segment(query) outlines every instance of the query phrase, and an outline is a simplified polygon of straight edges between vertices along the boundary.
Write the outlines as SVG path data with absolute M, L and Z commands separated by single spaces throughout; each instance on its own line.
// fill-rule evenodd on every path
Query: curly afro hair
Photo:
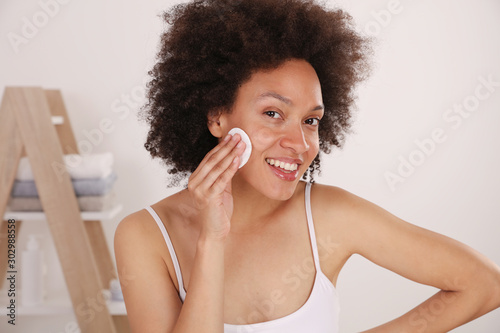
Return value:
M 152 156 L 161 158 L 166 166 L 170 166 L 168 173 L 173 176 L 168 187 L 178 186 L 179 182 L 195 170 L 208 152 L 218 144 L 218 140 L 208 130 L 208 116 L 215 110 L 231 111 L 239 87 L 248 80 L 255 71 L 275 69 L 289 59 L 303 59 L 310 63 L 317 73 L 322 89 L 325 114 L 319 126 L 320 151 L 330 154 L 332 146 L 341 147 L 351 124 L 351 107 L 353 103 L 355 85 L 367 77 L 369 70 L 367 55 L 371 53 L 370 39 L 359 35 L 352 26 L 350 15 L 340 9 L 330 10 L 312 0 L 195 0 L 188 3 L 176 5 L 162 15 L 164 19 L 171 27 L 161 35 L 161 47 L 157 55 L 158 61 L 149 73 L 152 78 L 148 84 L 147 102 L 142 111 L 150 127 L 145 146 Z M 311 183 L 316 169 L 321 173 L 319 153 L 303 176 L 304 181 L 311 172 Z

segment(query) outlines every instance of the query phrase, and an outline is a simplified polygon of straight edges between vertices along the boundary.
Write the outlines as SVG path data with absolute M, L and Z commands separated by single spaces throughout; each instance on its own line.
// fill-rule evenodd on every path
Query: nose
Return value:
M 307 141 L 302 128 L 301 125 L 293 125 L 295 126 L 290 126 L 284 131 L 283 136 L 280 143 L 283 148 L 290 148 L 297 154 L 301 154 L 309 150 L 310 146 Z

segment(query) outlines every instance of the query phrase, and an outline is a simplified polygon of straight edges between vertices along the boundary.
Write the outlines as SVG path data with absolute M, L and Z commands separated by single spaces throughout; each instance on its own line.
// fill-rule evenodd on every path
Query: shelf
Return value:
M 47 290 L 43 303 L 37 306 L 22 306 L 23 284 L 17 285 L 21 272 L 15 276 L 12 286 L 15 291 L 15 298 L 8 298 L 8 291 L 11 287 L 11 283 L 5 279 L 5 271 L 0 273 L 4 288 L 0 289 L 0 313 L 5 319 L 10 310 L 6 307 L 15 299 L 15 314 L 21 316 L 60 315 L 70 315 L 74 316 L 82 333 L 126 331 L 130 333 L 124 302 L 110 302 L 110 293 L 100 281 L 111 281 L 114 276 L 113 260 L 107 244 L 102 221 L 116 217 L 123 207 L 120 203 L 105 211 L 81 212 L 76 204 L 71 182 L 68 176 L 61 180 L 57 178 L 50 161 L 64 161 L 64 154 L 78 153 L 78 147 L 60 91 L 54 89 L 50 90 L 39 87 L 5 87 L 0 107 L 0 133 L 9 140 L 0 140 L 0 177 L 2 184 L 12 185 L 15 180 L 15 169 L 24 153 L 29 159 L 34 174 L 40 175 L 36 182 L 38 191 L 45 204 L 42 211 L 4 211 L 7 201 L 2 199 L 2 228 L 7 227 L 6 220 L 13 219 L 20 221 L 46 221 L 56 247 L 63 274 L 72 277 L 65 280 L 66 287 L 59 290 Z M 8 256 L 7 238 L 0 236 L 0 266 L 6 269 Z M 0 197 L 8 199 L 11 189 L 5 186 L 0 186 Z M 93 310 L 93 320 L 88 321 L 86 310 Z M 106 290 L 104 297 L 99 296 Z
M 95 212 L 87 211 L 81 212 L 81 216 L 84 221 L 90 221 L 105 220 L 114 218 L 123 208 L 122 204 L 118 204 L 108 210 Z M 27 221 L 28 220 L 37 221 L 42 220 L 46 220 L 45 212 L 41 211 L 32 212 L 28 211 L 6 211 L 3 218 L 5 220 L 11 219 Z
M 35 306 L 21 306 L 21 296 L 22 290 L 17 290 L 15 299 L 16 303 L 16 315 L 25 316 L 52 315 L 60 315 L 75 314 L 68 294 L 65 290 L 51 292 L 46 298 L 41 305 Z M 125 302 L 119 302 L 111 301 L 109 295 L 110 295 L 109 290 L 104 289 L 104 293 L 108 310 L 111 315 L 126 315 Z M 4 318 L 8 313 L 7 305 L 9 304 L 10 300 L 7 296 L 7 289 L 1 289 L 0 302 L 1 307 L 0 314 Z M 89 306 L 102 306 L 97 299 Z
M 51 119 L 52 120 L 52 124 L 56 125 L 60 125 L 64 124 L 64 117 L 60 116 L 52 116 Z

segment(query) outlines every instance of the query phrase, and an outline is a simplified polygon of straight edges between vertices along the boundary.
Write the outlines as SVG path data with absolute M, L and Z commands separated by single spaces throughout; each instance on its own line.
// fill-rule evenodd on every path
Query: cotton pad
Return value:
M 240 157 L 240 164 L 239 168 L 243 167 L 247 162 L 251 154 L 252 148 L 251 142 L 249 136 L 242 129 L 238 128 L 234 128 L 230 130 L 228 134 L 229 134 L 233 135 L 237 133 L 240 134 L 242 140 L 245 144 L 246 146 L 245 150 Z

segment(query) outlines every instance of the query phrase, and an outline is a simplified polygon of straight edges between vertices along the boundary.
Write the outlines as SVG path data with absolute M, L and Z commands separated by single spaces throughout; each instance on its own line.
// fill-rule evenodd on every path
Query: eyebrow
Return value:
M 257 97 L 257 101 L 258 101 L 265 98 L 272 97 L 279 100 L 288 105 L 293 105 L 293 103 L 290 99 L 279 94 L 275 92 L 269 91 L 261 94 Z M 322 104 L 313 108 L 311 111 L 322 110 L 324 110 L 324 105 Z

